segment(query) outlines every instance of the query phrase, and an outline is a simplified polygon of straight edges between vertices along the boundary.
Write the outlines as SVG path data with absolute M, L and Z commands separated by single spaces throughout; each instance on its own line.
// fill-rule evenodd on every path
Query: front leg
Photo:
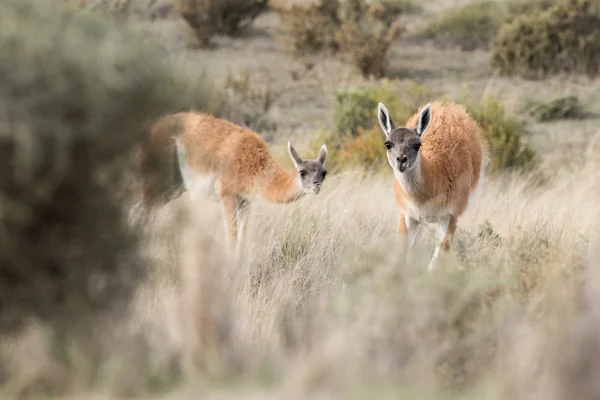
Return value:
M 450 248 L 450 243 L 457 227 L 457 219 L 453 214 L 449 214 L 439 219 L 438 224 L 436 235 L 436 246 L 431 260 L 428 269 L 430 272 L 434 267 L 436 262 L 441 248 L 443 251 L 448 252 Z
M 247 221 L 249 213 L 250 208 L 250 202 L 245 198 L 237 195 L 237 202 L 236 209 L 237 213 L 238 229 L 237 234 L 236 257 L 238 256 L 245 238 L 246 234 Z
M 230 249 L 235 249 L 237 246 L 238 226 L 237 225 L 237 196 L 227 195 L 221 194 L 221 202 L 226 236 L 227 244 Z
M 405 218 L 405 222 L 407 227 L 408 235 L 409 246 L 412 248 L 418 239 L 420 231 L 420 222 L 417 220 L 407 215 Z
M 407 215 L 401 211 L 399 215 L 398 224 L 398 232 L 401 239 L 401 249 L 405 257 L 408 255 L 408 249 L 414 246 L 419 234 L 420 230 L 420 225 L 419 221 Z

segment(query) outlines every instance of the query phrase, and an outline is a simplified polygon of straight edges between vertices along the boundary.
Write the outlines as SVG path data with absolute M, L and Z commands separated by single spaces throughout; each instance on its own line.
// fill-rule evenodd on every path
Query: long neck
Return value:
M 298 172 L 294 169 L 290 170 L 286 170 L 278 164 L 274 164 L 268 171 L 263 182 L 259 195 L 271 203 L 289 203 L 297 200 L 303 196 L 304 192 L 301 188 L 298 178 Z
M 425 186 L 425 181 L 423 177 L 427 169 L 427 162 L 419 155 L 416 165 L 411 170 L 401 173 L 395 169 L 394 174 L 402 188 L 408 195 L 417 200 L 422 200 L 427 193 L 427 189 Z

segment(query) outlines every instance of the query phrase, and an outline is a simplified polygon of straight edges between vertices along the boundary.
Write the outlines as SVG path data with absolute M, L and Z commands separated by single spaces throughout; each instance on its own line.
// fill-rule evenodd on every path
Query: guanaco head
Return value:
M 325 144 L 322 145 L 319 152 L 316 160 L 303 160 L 297 152 L 290 142 L 288 142 L 288 150 L 292 160 L 298 172 L 299 181 L 303 192 L 318 194 L 322 184 L 327 174 L 327 171 L 324 166 L 327 153 L 327 148 Z
M 431 119 L 431 108 L 429 104 L 422 108 L 416 126 L 412 127 L 400 127 L 396 128 L 392 120 L 386 107 L 383 103 L 379 103 L 378 108 L 378 120 L 385 134 L 385 145 L 387 149 L 387 158 L 389 163 L 393 169 L 403 173 L 411 170 L 418 164 L 420 155 L 419 150 L 421 146 L 421 139 L 429 124 Z

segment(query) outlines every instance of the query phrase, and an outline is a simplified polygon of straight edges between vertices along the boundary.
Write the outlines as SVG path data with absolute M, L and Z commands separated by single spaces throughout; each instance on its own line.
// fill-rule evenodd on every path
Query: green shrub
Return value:
M 374 127 L 369 129 L 359 129 L 358 134 L 355 138 L 349 138 L 343 141 L 341 146 L 336 151 L 335 161 L 338 165 L 351 166 L 362 168 L 372 171 L 381 172 L 388 172 L 390 167 L 387 161 L 385 149 L 383 146 L 384 140 L 380 127 Z
M 418 4 L 411 0 L 376 0 L 371 3 L 370 12 L 385 23 L 391 25 L 399 15 L 416 13 L 422 11 L 422 7 Z
M 437 42 L 444 45 L 449 44 L 458 46 L 463 50 L 472 50 L 476 48 L 482 48 L 486 49 L 496 34 L 502 22 L 504 12 L 501 5 L 494 1 L 482 1 L 471 3 L 459 8 L 451 10 L 426 26 L 418 35 L 428 39 L 433 39 Z
M 210 42 L 213 36 L 217 34 L 223 34 L 233 36 L 237 36 L 244 32 L 252 23 L 259 14 L 267 8 L 267 0 L 174 0 L 174 5 L 176 10 L 190 26 L 201 46 L 207 46 Z
M 368 84 L 335 93 L 335 102 L 333 108 L 334 129 L 337 134 L 350 134 L 357 137 L 359 129 L 367 129 L 378 126 L 376 111 L 379 102 L 385 103 L 392 114 L 392 119 L 396 121 L 406 121 L 414 111 L 415 107 L 419 107 L 426 99 L 428 94 L 426 89 L 419 84 L 405 85 L 403 94 L 399 89 L 397 93 L 390 84 L 385 82 L 379 85 Z
M 327 142 L 330 149 L 327 162 L 329 169 L 334 170 L 338 167 L 350 165 L 363 167 L 373 170 L 385 169 L 385 152 L 382 152 L 383 141 L 383 134 L 377 120 L 377 108 L 378 102 L 384 102 L 389 108 L 393 121 L 407 121 L 417 108 L 429 99 L 430 94 L 423 86 L 416 84 L 411 84 L 396 88 L 387 81 L 377 84 L 368 84 L 335 93 L 335 101 L 333 109 L 334 128 L 332 132 L 321 132 L 310 141 L 310 148 L 317 151 L 323 142 Z
M 67 6 L 73 9 L 80 9 L 104 12 L 111 16 L 120 18 L 124 17 L 126 18 L 133 15 L 148 19 L 151 19 L 167 15 L 172 9 L 172 0 L 62 0 Z
M 596 76 L 600 69 L 600 4 L 592 0 L 564 0 L 543 12 L 522 15 L 503 25 L 492 45 L 491 64 L 500 74 L 533 78 L 542 78 L 553 74 L 564 73 L 584 74 L 590 77 Z
M 272 132 L 276 130 L 276 124 L 269 118 L 268 113 L 277 95 L 269 85 L 261 85 L 252 81 L 252 77 L 249 70 L 246 68 L 237 76 L 228 71 L 223 87 L 225 102 L 221 108 L 223 113 L 222 117 L 230 121 L 249 128 L 264 134 L 265 131 Z
M 290 34 L 291 38 L 290 44 L 295 55 L 300 56 L 308 55 L 323 51 L 336 51 L 339 47 L 336 40 L 336 29 L 340 23 L 337 15 L 339 6 L 339 0 L 322 0 L 306 6 L 295 4 L 288 8 L 278 8 L 283 23 Z
M 550 8 L 556 4 L 558 0 L 513 0 L 506 3 L 509 18 L 516 17 L 526 14 L 535 13 L 546 10 Z
M 432 39 L 440 45 L 454 45 L 459 47 L 463 50 L 472 50 L 477 48 L 488 49 L 503 23 L 511 20 L 524 14 L 537 13 L 549 8 L 555 4 L 557 0 L 513 0 L 506 3 L 501 3 L 491 0 L 474 2 L 448 12 L 427 25 L 418 32 L 417 36 L 428 39 Z
M 36 318 L 73 330 L 86 324 L 100 311 L 123 309 L 144 270 L 143 261 L 137 251 L 137 233 L 128 227 L 123 216 L 123 205 L 132 193 L 127 179 L 133 151 L 143 136 L 146 122 L 160 115 L 189 107 L 190 91 L 196 97 L 197 108 L 211 97 L 199 87 L 189 88 L 180 80 L 162 52 L 143 37 L 95 13 L 62 13 L 54 3 L 31 0 L 4 0 L 0 17 L 0 120 L 0 331 L 18 329 L 27 319 Z
M 522 141 L 526 133 L 525 125 L 520 121 L 514 117 L 506 115 L 503 102 L 489 97 L 485 97 L 479 105 L 464 101 L 468 111 L 480 126 L 482 128 L 489 152 L 490 160 L 488 171 L 495 173 L 505 170 L 527 169 L 535 165 L 536 159 L 535 153 L 527 144 L 523 144 Z
M 587 116 L 587 112 L 586 112 L 576 96 L 568 96 L 564 97 L 561 97 L 547 101 L 529 101 L 526 105 L 525 110 L 539 122 L 544 122 L 567 119 L 579 119 Z
M 304 56 L 326 51 L 339 54 L 358 68 L 364 76 L 371 76 L 380 77 L 385 75 L 387 67 L 387 57 L 391 44 L 400 32 L 400 28 L 395 22 L 399 12 L 407 8 L 394 1 L 381 1 L 369 4 L 359 0 L 348 0 L 341 2 L 337 0 L 323 0 L 307 5 L 294 5 L 289 8 L 283 8 L 279 9 L 284 24 L 290 34 L 292 49 L 297 56 Z

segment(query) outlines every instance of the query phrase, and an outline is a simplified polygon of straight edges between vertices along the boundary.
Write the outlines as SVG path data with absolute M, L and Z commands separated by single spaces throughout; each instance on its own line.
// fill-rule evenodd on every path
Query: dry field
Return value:
M 22 336 L 3 340 L 2 353 L 9 367 L 0 398 L 153 398 L 174 400 L 201 399 L 594 399 L 600 396 L 600 274 L 600 141 L 599 117 L 582 120 L 541 123 L 528 120 L 528 142 L 539 155 L 545 180 L 523 174 L 486 176 L 472 205 L 460 221 L 452 251 L 432 275 L 426 269 L 433 246 L 434 228 L 424 227 L 420 243 L 407 264 L 398 256 L 392 174 L 372 174 L 356 169 L 329 174 L 319 194 L 285 206 L 258 203 L 253 206 L 240 263 L 226 255 L 220 207 L 216 201 L 192 202 L 186 193 L 161 210 L 144 227 L 144 254 L 148 260 L 149 278 L 140 288 L 124 322 L 106 321 L 90 336 L 61 346 L 70 361 L 61 364 L 45 327 L 33 323 Z M 214 49 L 186 50 L 180 21 L 169 19 L 146 22 L 144 28 L 156 33 L 173 58 L 191 59 L 216 82 L 248 72 L 252 86 L 275 96 L 266 114 L 276 128 L 264 134 L 278 158 L 291 167 L 283 146 L 290 139 L 302 154 L 307 153 L 309 140 L 320 128 L 330 129 L 334 91 L 354 86 L 364 80 L 351 66 L 330 58 L 321 59 L 310 69 L 289 54 L 281 39 L 285 34 L 277 13 L 267 12 L 257 19 L 248 35 L 236 39 L 218 37 Z M 575 94 L 592 113 L 600 114 L 600 81 L 570 76 L 533 81 L 493 76 L 485 50 L 462 51 L 399 38 L 391 50 L 390 80 L 415 82 L 451 97 L 465 92 L 475 100 L 488 93 L 504 101 L 509 112 L 516 114 L 525 99 Z M 465 1 L 433 0 L 424 4 L 424 13 L 405 19 L 408 30 Z

